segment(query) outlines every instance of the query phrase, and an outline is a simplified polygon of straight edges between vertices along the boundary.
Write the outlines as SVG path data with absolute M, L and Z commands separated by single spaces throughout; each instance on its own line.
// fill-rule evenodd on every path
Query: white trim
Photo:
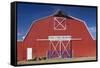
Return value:
M 69 47 L 72 46 L 70 45 L 70 40 L 68 40 L 67 44 L 64 44 L 63 41 L 57 41 L 57 43 L 54 45 L 53 41 L 50 41 L 50 46 L 52 46 L 53 47 L 53 52 L 51 53 L 51 57 L 54 54 L 55 50 L 59 58 L 61 58 L 61 56 L 64 54 L 65 51 L 69 57 L 70 56 L 70 53 L 67 51 L 70 50 Z M 61 51 L 62 48 L 61 47 L 63 47 L 64 49 L 63 49 L 64 50 L 62 53 L 61 52 L 60 53 L 57 51 L 57 46 L 59 47 L 59 51 Z M 67 49 L 68 48 L 68 49 Z
M 69 52 L 68 51 L 67 47 L 71 45 L 67 45 L 70 44 L 70 39 L 66 45 L 65 46 L 63 42 L 62 41 L 62 46 L 63 46 L 65 51 L 67 52 L 68 56 L 70 56 Z M 64 52 L 63 50 L 62 55 Z
M 54 17 L 54 30 L 66 30 L 66 24 L 64 25 L 61 24 L 67 19 L 63 17 Z M 58 21 L 57 18 L 63 18 L 61 22 Z M 58 24 L 58 25 L 55 26 L 55 20 Z M 59 26 L 63 27 L 61 28 L 63 29 L 59 28 L 56 28 Z
M 28 34 L 33 24 L 35 24 L 35 22 L 36 22 L 43 19 L 47 18 L 56 14 L 60 9 L 57 10 L 52 14 L 48 16 L 43 17 L 33 21 L 30 26 L 26 32 L 25 37 L 22 41 L 23 41 L 27 38 L 26 37 Z
M 25 35 L 25 39 L 24 37 L 23 42 L 26 38 L 31 29 L 33 24 L 34 24 L 38 21 L 49 17 L 50 16 L 45 16 L 47 17 L 40 18 L 36 20 L 33 21 L 31 25 L 27 31 Z
M 84 23 L 86 27 L 89 32 L 89 33 L 94 41 L 95 40 L 96 40 L 93 36 L 88 27 L 86 23 L 84 22 L 82 23 Z
M 38 41 L 48 41 L 48 39 L 35 39 Z
M 68 15 L 71 17 L 76 20 L 81 21 L 86 27 L 86 28 L 88 31 L 93 40 L 95 40 L 95 39 L 92 34 L 89 30 L 89 29 L 85 21 L 82 20 L 75 17 Z
M 43 17 L 36 20 L 35 20 L 31 23 L 31 25 L 28 30 L 26 31 L 25 38 L 22 40 L 21 41 L 24 41 L 26 38 L 31 28 L 31 29 L 33 24 L 35 24 L 34 22 L 40 21 L 38 21 L 49 17 L 54 15 L 54 14 L 58 12 L 57 11 L 51 15 L 53 15 L 45 16 L 45 17 Z M 82 20 L 72 16 L 70 15 L 67 15 L 76 20 L 83 22 L 85 25 L 90 35 L 90 34 L 93 40 L 95 40 L 95 38 L 92 35 L 91 32 L 89 30 L 88 26 L 86 25 L 85 21 Z M 60 29 L 57 29 L 60 30 Z M 20 40 L 19 41 L 20 41 Z
M 62 41 L 67 40 L 71 40 L 71 36 L 48 36 L 48 40 L 54 41 L 57 40 Z
M 25 37 L 24 35 L 25 38 L 21 41 L 23 41 L 27 38 L 26 37 L 28 34 L 31 29 L 33 24 L 35 24 L 35 22 L 36 22 L 49 17 L 54 15 L 56 13 L 54 13 L 48 16 L 43 17 L 33 21 L 30 26 L 26 32 Z
M 73 38 L 70 40 L 82 40 L 82 38 Z
M 62 40 L 56 40 L 44 39 L 35 39 L 38 41 L 68 41 L 68 39 Z M 69 39 L 74 41 L 75 39 L 75 41 L 80 40 L 82 40 L 82 38 L 73 38 Z
M 54 52 L 55 50 L 58 55 L 59 57 L 59 53 L 56 51 L 57 49 L 57 47 L 60 42 L 59 40 L 55 46 L 54 44 L 51 40 L 50 43 L 51 43 L 50 46 L 52 45 L 53 49 L 54 47 Z M 53 51 L 52 54 L 54 53 Z

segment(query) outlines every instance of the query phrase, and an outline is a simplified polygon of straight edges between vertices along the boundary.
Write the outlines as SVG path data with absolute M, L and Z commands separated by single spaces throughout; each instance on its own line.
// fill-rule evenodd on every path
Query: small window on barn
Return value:
M 66 18 L 64 17 L 54 17 L 54 30 L 66 30 Z

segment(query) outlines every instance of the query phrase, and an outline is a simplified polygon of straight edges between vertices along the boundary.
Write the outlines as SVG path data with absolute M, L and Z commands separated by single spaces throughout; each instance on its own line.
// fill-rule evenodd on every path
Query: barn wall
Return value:
M 51 36 L 54 35 L 52 36 L 56 35 L 54 36 L 59 35 L 71 35 L 71 36 L 76 38 L 80 38 L 83 40 L 76 41 L 72 41 L 72 48 L 74 53 L 73 54 L 74 57 L 81 57 L 92 56 L 96 56 L 96 41 L 92 39 L 92 38 L 87 29 L 86 30 L 86 26 L 83 23 L 83 22 L 73 19 L 66 19 L 66 22 L 65 20 L 67 27 L 67 29 L 65 30 L 55 30 L 53 29 L 54 25 L 54 18 L 55 17 L 52 16 L 48 17 L 44 19 L 36 21 L 32 26 L 25 38 L 23 42 L 23 47 L 22 45 L 20 46 L 19 47 L 20 43 L 18 45 L 18 60 L 24 60 L 22 59 L 26 60 L 27 57 L 25 56 L 27 56 L 26 51 L 27 48 L 31 48 L 33 49 L 32 53 L 33 51 L 33 57 L 42 57 L 47 56 L 47 53 L 49 49 L 50 51 L 49 41 L 37 41 L 37 39 L 47 39 L 49 35 L 50 36 L 51 34 Z M 21 57 L 22 56 L 24 57 Z

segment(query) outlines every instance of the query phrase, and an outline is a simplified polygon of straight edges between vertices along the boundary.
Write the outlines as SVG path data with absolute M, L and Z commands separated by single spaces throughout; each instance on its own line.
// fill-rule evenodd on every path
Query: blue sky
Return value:
M 43 17 L 50 15 L 54 13 L 59 9 L 60 9 L 66 14 L 68 14 L 77 18 L 81 19 L 85 21 L 88 27 L 94 38 L 96 38 L 96 8 L 94 7 L 82 7 L 68 6 L 63 6 L 49 5 L 44 5 L 34 4 L 22 3 L 18 3 L 17 8 L 17 24 L 18 22 L 17 27 L 17 38 L 18 40 L 22 40 L 25 36 L 34 20 L 36 20 Z

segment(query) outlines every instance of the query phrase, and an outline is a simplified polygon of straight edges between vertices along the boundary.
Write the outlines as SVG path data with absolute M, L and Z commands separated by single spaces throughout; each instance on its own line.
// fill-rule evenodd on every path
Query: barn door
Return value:
M 32 48 L 27 48 L 27 60 L 33 59 L 32 58 Z
M 66 30 L 66 18 L 62 17 L 54 17 L 54 30 Z

